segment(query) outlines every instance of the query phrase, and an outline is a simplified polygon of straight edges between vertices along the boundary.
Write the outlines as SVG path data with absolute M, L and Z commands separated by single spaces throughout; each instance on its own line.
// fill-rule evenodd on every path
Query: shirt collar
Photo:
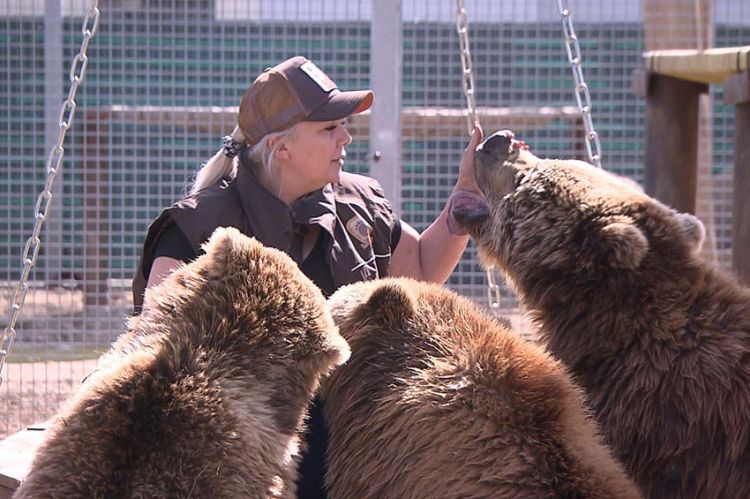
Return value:
M 334 230 L 336 218 L 336 206 L 334 194 L 334 189 L 331 184 L 327 184 L 326 186 L 303 197 L 298 200 L 291 206 L 292 218 L 296 223 L 304 225 L 317 225 L 324 229 L 332 236 Z
M 240 164 L 238 170 L 235 182 L 244 212 L 257 238 L 262 242 L 281 249 L 287 248 L 294 232 L 294 224 L 305 226 L 312 225 L 317 225 L 324 229 L 333 237 L 336 220 L 336 208 L 333 185 L 328 184 L 321 189 L 312 192 L 295 201 L 291 206 L 287 204 L 263 186 L 248 166 Z

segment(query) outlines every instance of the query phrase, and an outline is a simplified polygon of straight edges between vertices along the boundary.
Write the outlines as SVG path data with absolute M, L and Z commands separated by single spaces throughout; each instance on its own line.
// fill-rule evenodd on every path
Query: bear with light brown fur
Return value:
M 56 419 L 45 442 L 38 451 L 32 469 L 14 497 L 22 498 L 59 497 L 295 497 L 296 455 L 306 409 L 321 376 L 348 357 L 348 347 L 337 331 L 320 292 L 289 257 L 277 250 L 268 249 L 234 229 L 217 229 L 197 260 L 176 270 L 159 286 L 147 292 L 148 311 L 130 321 L 128 328 L 101 362 L 103 366 L 88 379 Z
M 498 132 L 481 143 L 475 154 L 475 176 L 489 203 L 484 209 L 458 209 L 454 213 L 474 237 L 484 263 L 500 268 L 535 318 L 549 350 L 565 364 L 584 389 L 607 442 L 646 495 L 655 498 L 750 498 L 750 290 L 739 285 L 734 277 L 705 262 L 699 254 L 704 236 L 703 224 L 692 215 L 677 212 L 644 194 L 635 184 L 577 160 L 539 159 L 507 132 Z
M 594 425 L 585 412 L 581 395 L 558 362 L 479 310 L 471 302 L 439 286 L 401 278 L 350 285 L 339 290 L 328 300 L 332 315 L 353 353 L 349 361 L 323 382 L 322 391 L 330 434 L 327 482 L 330 498 L 498 498 L 509 497 L 632 498 L 640 495 L 597 436 Z

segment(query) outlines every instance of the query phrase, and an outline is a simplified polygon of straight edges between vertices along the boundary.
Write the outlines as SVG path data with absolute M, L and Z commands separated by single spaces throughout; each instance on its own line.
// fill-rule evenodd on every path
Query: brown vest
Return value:
M 157 242 L 166 229 L 174 222 L 185 235 L 196 255 L 202 253 L 201 246 L 218 226 L 231 226 L 269 246 L 284 251 L 301 265 L 301 227 L 315 224 L 329 234 L 326 259 L 336 286 L 387 276 L 391 253 L 391 233 L 398 220 L 377 181 L 365 176 L 342 172 L 338 183 L 329 185 L 302 198 L 290 207 L 260 185 L 249 170 L 241 166 L 235 179 L 223 181 L 183 200 L 164 210 L 148 228 L 141 259 L 135 273 L 132 287 L 135 312 L 140 312 L 148 276 L 143 273 L 144 261 L 152 261 Z

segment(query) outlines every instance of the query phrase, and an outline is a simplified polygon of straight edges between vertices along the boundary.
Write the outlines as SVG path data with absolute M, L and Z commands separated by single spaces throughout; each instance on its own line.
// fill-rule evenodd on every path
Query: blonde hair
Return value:
M 273 178 L 275 174 L 275 164 L 274 157 L 282 141 L 276 141 L 274 145 L 270 146 L 271 139 L 276 137 L 289 138 L 294 138 L 297 134 L 299 127 L 299 122 L 293 126 L 283 131 L 270 133 L 266 135 L 254 146 L 241 152 L 237 157 L 231 158 L 224 153 L 224 148 L 219 149 L 200 169 L 196 174 L 195 179 L 189 191 L 189 195 L 193 195 L 205 189 L 214 185 L 224 178 L 232 179 L 236 177 L 239 161 L 241 160 L 250 164 L 259 165 L 260 169 L 264 170 L 269 177 Z M 235 127 L 231 135 L 232 140 L 245 144 L 245 139 L 239 127 Z

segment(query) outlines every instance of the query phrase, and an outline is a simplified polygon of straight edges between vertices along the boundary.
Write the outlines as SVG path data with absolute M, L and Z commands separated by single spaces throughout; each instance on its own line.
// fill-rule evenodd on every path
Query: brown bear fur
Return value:
M 733 277 L 706 263 L 698 254 L 705 234 L 701 222 L 691 215 L 678 213 L 646 195 L 633 183 L 579 161 L 538 159 L 506 133 L 499 132 L 482 143 L 475 153 L 475 175 L 488 200 L 488 210 L 454 213 L 472 233 L 484 262 L 501 269 L 537 321 L 550 351 L 565 363 L 585 391 L 608 443 L 649 498 L 750 498 L 750 292 Z
M 637 490 L 597 437 L 592 420 L 584 413 L 581 395 L 557 361 L 478 310 L 472 303 L 439 286 L 406 279 L 389 279 L 378 282 L 355 284 L 341 289 L 328 300 L 333 317 L 352 350 L 351 361 L 336 370 L 321 386 L 330 433 L 328 482 L 330 498 L 438 498 L 563 497 L 590 498 L 639 497 Z
M 30 473 L 14 496 L 19 498 L 74 497 L 295 497 L 296 447 L 306 409 L 321 375 L 347 357 L 349 348 L 338 333 L 319 290 L 300 272 L 295 263 L 282 252 L 270 249 L 232 229 L 218 229 L 204 247 L 206 253 L 191 264 L 183 266 L 147 294 L 148 311 L 130 321 L 129 326 L 103 360 L 101 369 L 93 374 L 57 418 L 46 441 L 38 451 Z

